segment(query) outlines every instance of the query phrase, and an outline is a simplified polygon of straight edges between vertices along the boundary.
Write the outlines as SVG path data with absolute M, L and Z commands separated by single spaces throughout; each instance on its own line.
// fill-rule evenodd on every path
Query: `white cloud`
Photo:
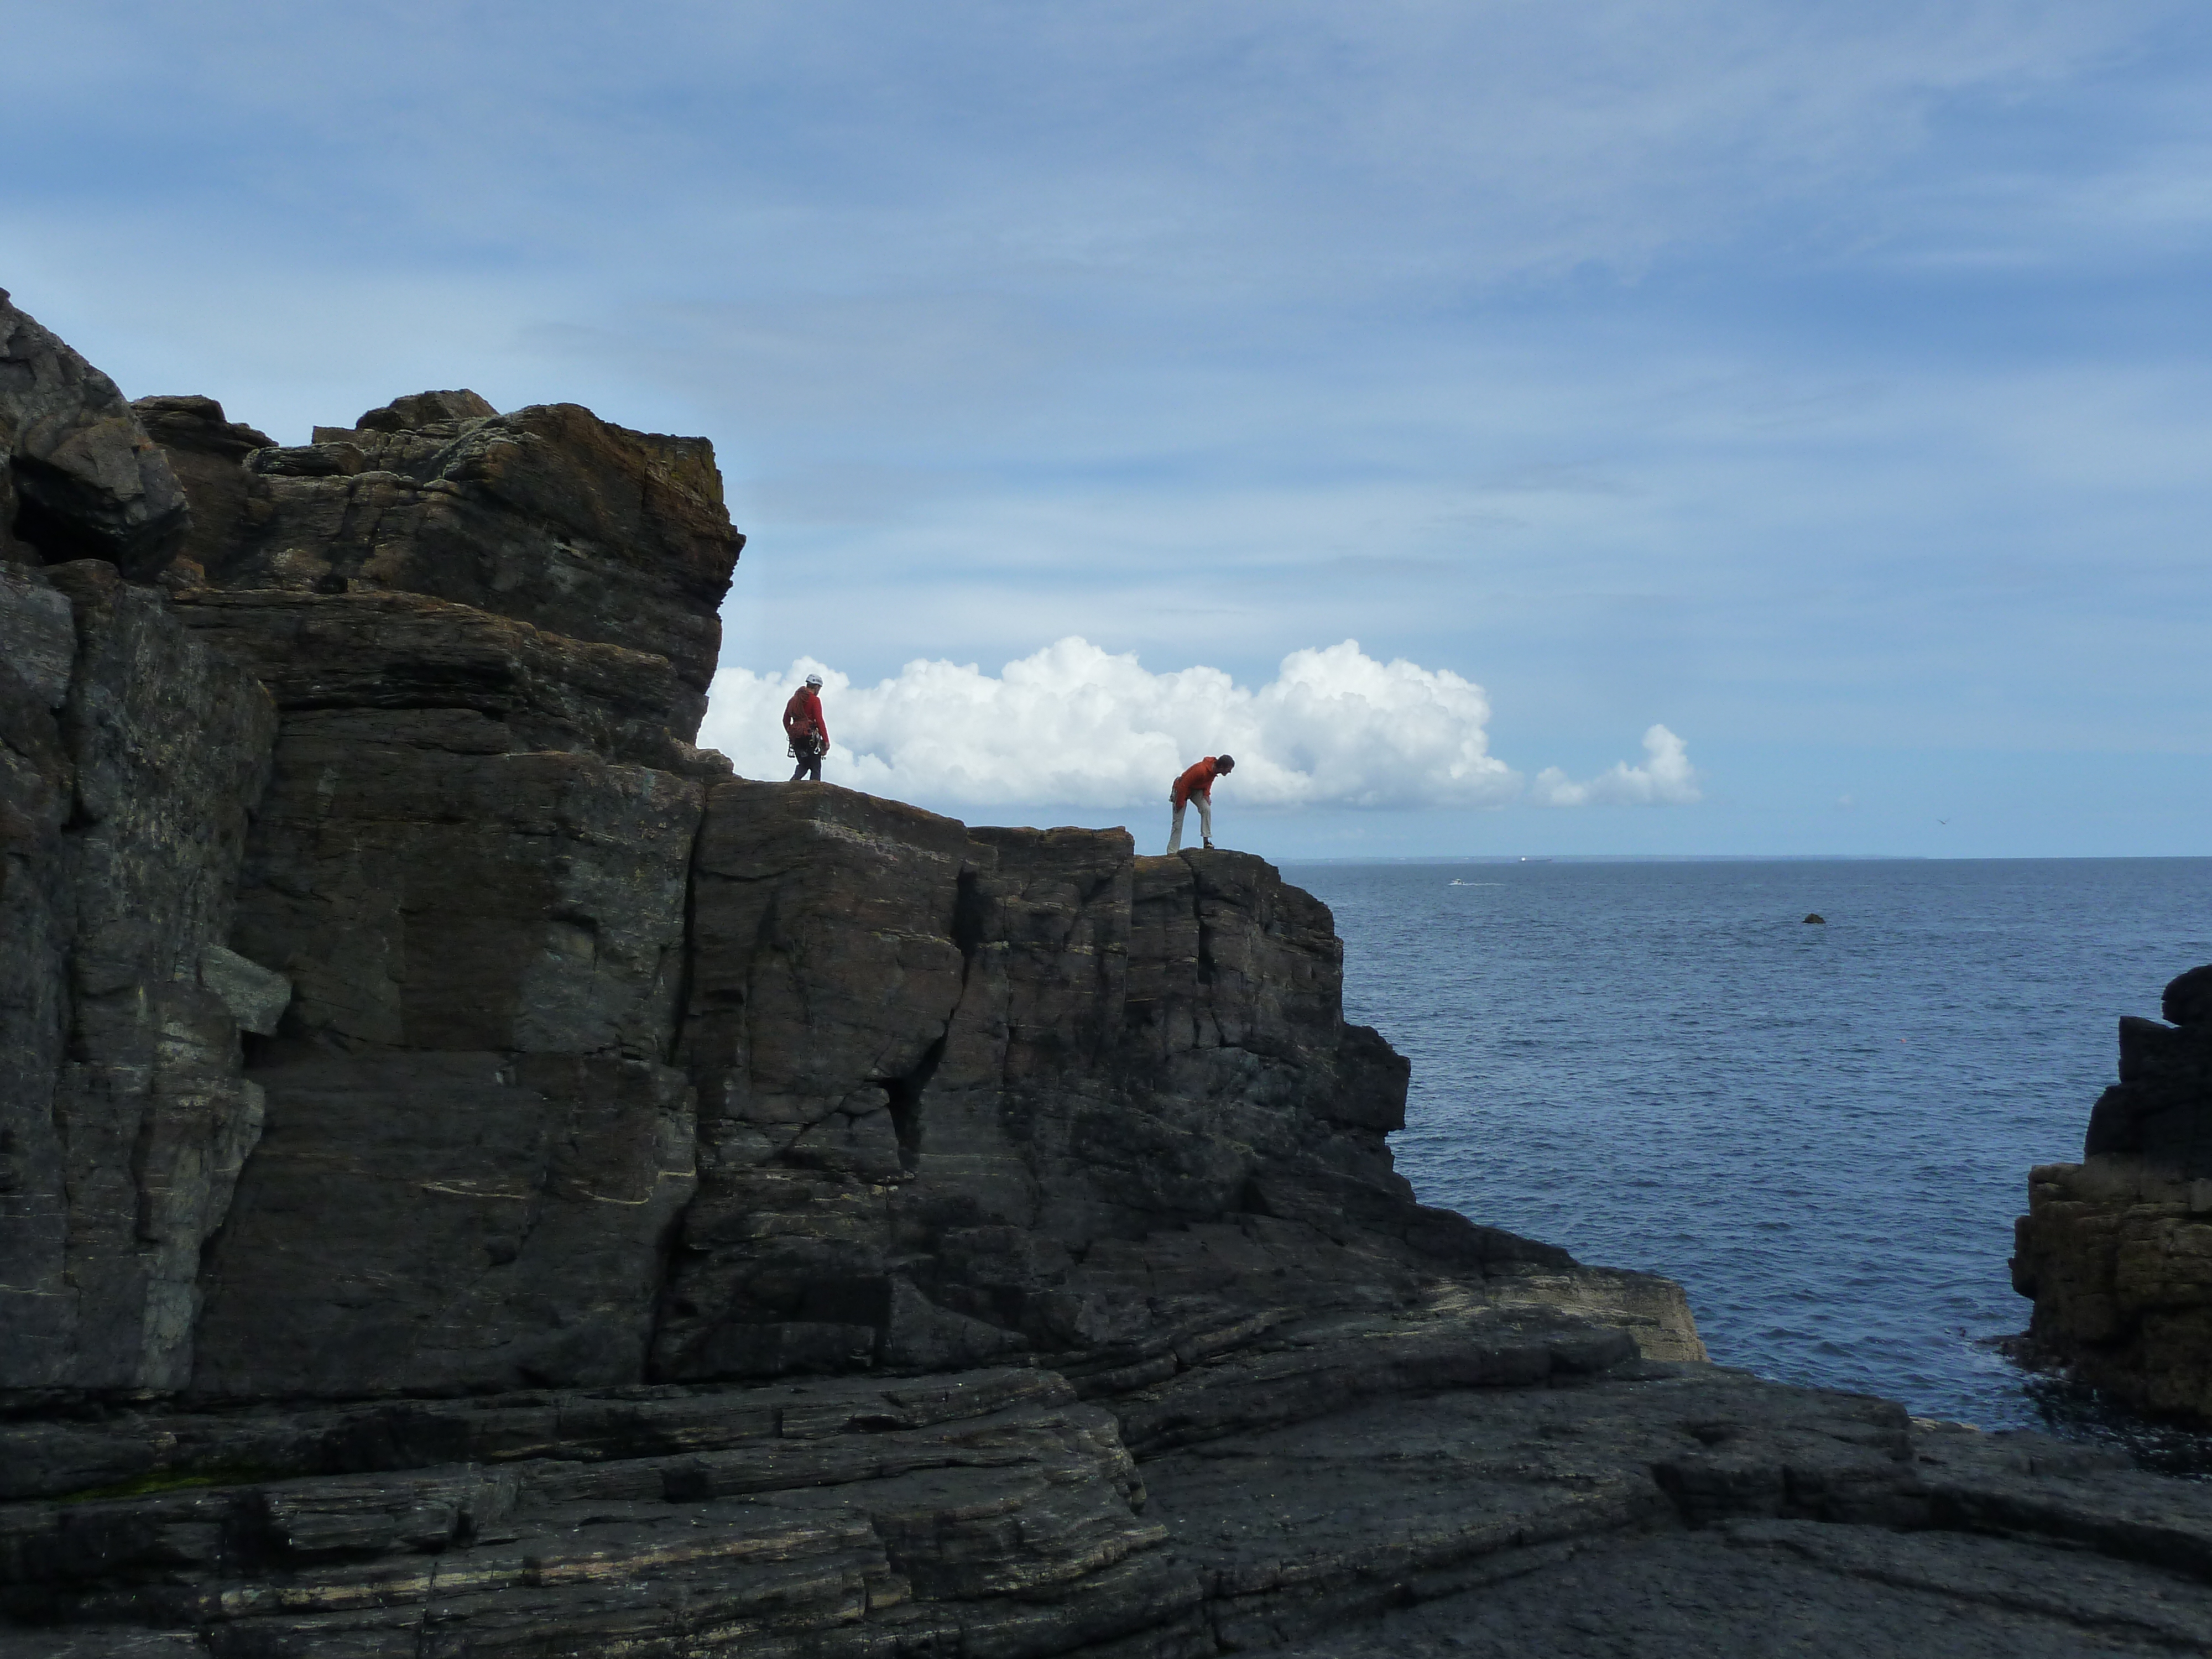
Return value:
M 1559 806 L 1594 805 L 1687 805 L 1703 799 L 1683 741 L 1663 725 L 1655 724 L 1644 734 L 1645 764 L 1632 767 L 1623 761 L 1585 783 L 1574 782 L 1559 768 L 1547 768 L 1534 779 L 1528 798 L 1537 805 Z
M 1240 804 L 1258 806 L 1499 806 L 1521 795 L 1522 775 L 1487 751 L 1488 700 L 1480 686 L 1451 672 L 1367 657 L 1355 641 L 1290 653 L 1271 682 L 1248 689 L 1212 666 L 1152 673 L 1133 653 L 1115 655 L 1072 635 L 988 675 L 976 665 L 919 659 L 874 686 L 859 686 L 826 664 L 802 657 L 781 675 L 731 666 L 717 674 L 701 741 L 725 750 L 744 775 L 780 778 L 790 770 L 779 719 L 785 699 L 809 671 L 822 673 L 832 744 L 823 778 L 884 796 L 964 806 L 1064 805 L 1119 809 L 1157 804 L 1180 769 L 1203 754 L 1235 754 L 1234 793 Z M 1651 763 L 1575 786 L 1553 769 L 1540 779 L 1540 799 L 1551 805 L 1619 800 L 1693 801 L 1698 799 L 1680 739 L 1656 726 L 1645 740 Z
M 781 676 L 727 667 L 718 673 L 701 740 L 728 752 L 742 774 L 766 777 L 788 774 L 779 715 L 790 690 L 809 670 L 823 674 L 825 711 L 834 740 L 823 778 L 879 794 L 969 805 L 1061 805 L 1117 808 L 1155 804 L 1181 769 L 1204 754 L 1233 753 L 1237 799 L 1254 805 L 1496 805 L 1515 798 L 1521 776 L 1487 752 L 1488 702 L 1481 687 L 1452 672 L 1366 657 L 1354 641 L 1290 653 L 1273 680 L 1254 690 L 1238 685 L 1224 671 L 1202 665 L 1159 674 L 1072 635 L 988 675 L 975 665 L 919 659 L 873 687 L 858 687 L 825 664 L 803 658 Z

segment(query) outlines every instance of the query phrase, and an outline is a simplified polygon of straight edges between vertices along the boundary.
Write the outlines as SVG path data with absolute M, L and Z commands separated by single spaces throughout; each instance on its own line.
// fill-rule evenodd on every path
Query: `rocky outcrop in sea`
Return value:
M 2127 1016 L 2119 1021 L 2119 1082 L 2106 1090 L 2093 1107 L 2081 1164 L 2039 1166 L 2030 1174 L 2029 1211 L 2016 1224 L 2014 1287 L 2035 1303 L 2023 1357 L 2065 1374 L 2132 1411 L 2199 1428 L 2212 1426 L 2212 965 L 2181 974 L 2165 988 L 2162 1022 Z
M 1139 857 L 1121 830 L 979 828 L 830 786 L 750 781 L 696 747 L 738 536 L 707 443 L 623 430 L 570 404 L 500 413 L 471 392 L 416 393 L 287 447 L 193 396 L 136 402 L 0 296 L 0 1656 L 462 1656 L 1093 1655 L 1807 1652 L 2162 1652 L 2212 1642 L 2212 1497 L 2082 1446 L 1915 1421 L 1888 1401 L 1777 1386 L 1707 1363 L 1680 1289 L 1422 1206 L 1391 1166 L 1406 1063 L 1340 1009 L 1341 948 L 1326 908 L 1245 854 Z

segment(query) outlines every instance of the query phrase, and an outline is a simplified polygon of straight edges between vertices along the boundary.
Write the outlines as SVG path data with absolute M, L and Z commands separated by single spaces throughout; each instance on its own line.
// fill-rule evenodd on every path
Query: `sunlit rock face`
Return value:
M 2017 1222 L 2014 1286 L 2035 1302 L 2027 1344 L 2038 1362 L 2055 1365 L 2128 1406 L 2154 1415 L 2212 1425 L 2212 966 L 2192 969 L 2168 984 L 2161 1005 L 2167 1024 L 2129 1016 L 2119 1022 L 2119 1082 L 2101 1095 L 2092 1111 L 2082 1164 L 2039 1166 L 2030 1176 L 2029 1212 Z

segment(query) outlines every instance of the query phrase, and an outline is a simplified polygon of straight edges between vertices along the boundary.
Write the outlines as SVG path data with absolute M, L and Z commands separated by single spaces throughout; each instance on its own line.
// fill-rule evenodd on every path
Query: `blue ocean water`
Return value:
M 1685 1285 L 1713 1358 L 1781 1380 L 1881 1393 L 1925 1414 L 2002 1428 L 2039 1421 L 2024 1377 L 1986 1345 L 2025 1328 L 2027 1304 L 2011 1291 L 2006 1264 L 2032 1165 L 2077 1159 L 2092 1102 L 2115 1075 L 2117 1016 L 2154 1016 L 2166 980 L 2212 957 L 2212 859 L 2118 860 L 1828 860 L 1285 865 L 1285 874 L 1330 904 L 1345 944 L 1347 1015 L 1376 1026 L 1413 1063 L 1407 1128 L 1393 1139 L 1399 1165 L 1425 1200 L 1570 1249 L 1582 1261 L 1657 1271 Z

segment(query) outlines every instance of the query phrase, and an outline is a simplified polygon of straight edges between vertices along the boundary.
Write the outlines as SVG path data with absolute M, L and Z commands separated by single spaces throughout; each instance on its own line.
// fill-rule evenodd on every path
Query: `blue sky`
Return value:
M 776 678 L 803 657 L 893 702 L 916 658 L 1000 671 L 1073 635 L 1156 678 L 1208 665 L 1271 708 L 1285 659 L 1350 640 L 1438 708 L 1486 708 L 1474 739 L 1526 787 L 1421 790 L 1449 746 L 1361 742 L 1376 766 L 1223 814 L 1228 839 L 1279 856 L 1543 852 L 2197 854 L 2211 811 L 2212 579 L 2212 9 L 2173 3 L 1664 3 L 742 4 L 1 5 L 0 131 L 13 165 L 0 199 L 0 285 L 137 394 L 204 391 L 284 441 L 422 386 L 471 386 L 502 407 L 567 398 L 629 425 L 710 435 L 750 545 L 726 611 L 726 666 Z M 1682 744 L 1696 787 L 1541 792 L 1546 768 L 1586 785 L 1640 763 L 1655 725 Z M 916 795 L 970 817 L 1058 821 L 1049 803 L 1004 799 L 915 766 Z M 1077 805 L 1070 821 L 1148 820 Z

